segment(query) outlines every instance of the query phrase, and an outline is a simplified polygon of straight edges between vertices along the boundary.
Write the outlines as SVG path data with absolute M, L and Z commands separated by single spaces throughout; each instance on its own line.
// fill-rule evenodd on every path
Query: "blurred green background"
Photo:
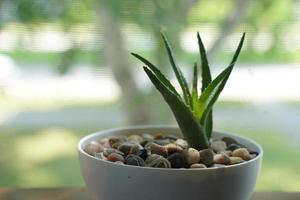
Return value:
M 237 133 L 257 140 L 265 149 L 263 165 L 256 189 L 276 191 L 300 191 L 300 161 L 299 157 L 300 143 L 299 123 L 300 119 L 300 0 L 275 1 L 271 0 L 185 0 L 152 1 L 142 0 L 85 0 L 1 0 L 0 6 L 0 187 L 40 187 L 83 186 L 76 150 L 76 145 L 80 138 L 90 133 L 105 129 L 136 124 L 176 124 L 170 111 L 158 93 L 154 90 L 141 68 L 141 63 L 130 56 L 130 52 L 136 52 L 153 60 L 174 81 L 161 41 L 159 31 L 165 32 L 173 46 L 180 65 L 187 77 L 191 77 L 192 62 L 198 61 L 196 31 L 200 31 L 208 52 L 214 76 L 228 64 L 242 32 L 247 32 L 246 43 L 238 63 L 221 97 L 214 110 L 215 129 Z

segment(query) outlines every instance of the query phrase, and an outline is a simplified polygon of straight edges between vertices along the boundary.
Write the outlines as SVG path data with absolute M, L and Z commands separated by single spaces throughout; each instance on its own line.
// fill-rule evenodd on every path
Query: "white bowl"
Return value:
M 118 164 L 98 159 L 87 154 L 83 149 L 90 141 L 97 140 L 109 136 L 150 133 L 148 134 L 152 134 L 160 132 L 168 134 L 180 134 L 179 128 L 168 126 L 139 126 L 135 127 L 130 127 L 101 131 L 87 136 L 81 139 L 78 145 L 79 156 L 82 174 L 90 193 L 95 199 L 102 200 L 175 200 L 179 199 L 194 200 L 249 200 L 255 187 L 256 181 L 260 168 L 261 161 L 263 153 L 261 146 L 251 139 L 227 133 L 214 132 L 213 137 L 218 138 L 226 136 L 232 137 L 252 151 L 256 151 L 260 154 L 250 161 L 230 166 L 219 168 L 191 169 L 170 169 L 142 167 L 123 165 Z

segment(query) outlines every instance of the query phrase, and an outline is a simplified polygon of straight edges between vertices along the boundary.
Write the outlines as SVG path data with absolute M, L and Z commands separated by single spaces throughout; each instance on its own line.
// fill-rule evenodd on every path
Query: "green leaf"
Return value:
M 158 68 L 154 66 L 151 62 L 139 55 L 134 53 L 131 53 L 133 56 L 137 58 L 141 61 L 148 66 L 161 82 L 163 82 L 168 88 L 169 89 L 178 96 L 180 97 L 180 96 L 174 87 L 166 77 L 162 74 L 160 70 L 158 70 Z
M 229 66 L 214 79 L 203 92 L 199 99 L 199 103 L 201 114 L 201 123 L 204 123 L 207 116 L 206 117 L 207 114 L 211 109 L 214 103 L 215 103 L 223 89 L 230 75 L 238 57 L 244 42 L 245 34 L 246 33 L 244 33 L 240 41 L 237 49 L 231 62 Z
M 180 85 L 182 89 L 185 102 L 187 103 L 185 104 L 192 106 L 192 101 L 190 92 L 188 86 L 187 82 L 180 69 L 176 64 L 172 51 L 171 47 L 167 39 L 164 35 L 165 34 L 161 33 L 163 39 L 168 55 L 170 62 L 172 66 L 173 70 Z
M 198 100 L 198 74 L 197 63 L 194 63 L 193 73 L 193 77 L 192 92 L 192 110 L 196 109 L 197 108 Z
M 212 80 L 212 78 L 209 65 L 208 62 L 205 48 L 201 39 L 199 32 L 197 32 L 197 36 L 199 49 L 201 61 L 202 77 L 202 87 L 201 91 L 203 92 L 211 82 Z
M 206 51 L 201 38 L 199 32 L 197 32 L 197 36 L 199 49 L 201 61 L 202 79 L 202 85 L 201 92 L 203 92 L 208 86 L 211 83 L 212 79 L 212 78 L 209 65 L 208 63 Z M 210 138 L 212 133 L 213 127 L 213 113 L 212 108 L 209 113 L 205 119 L 200 121 L 201 125 L 204 126 L 205 134 L 206 132 L 207 137 Z M 199 115 L 199 110 L 197 114 Z
M 180 128 L 182 132 L 182 133 L 187 140 L 189 145 L 194 148 L 199 149 L 204 149 L 208 147 L 208 140 L 202 129 L 202 128 L 188 106 L 183 102 L 181 98 L 176 95 L 163 84 L 155 75 L 151 70 L 146 67 L 144 67 L 144 69 L 149 78 L 157 89 L 158 89 L 161 94 L 171 109 Z

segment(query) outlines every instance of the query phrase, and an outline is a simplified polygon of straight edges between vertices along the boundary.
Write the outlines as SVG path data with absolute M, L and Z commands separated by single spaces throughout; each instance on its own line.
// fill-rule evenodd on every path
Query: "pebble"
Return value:
M 235 150 L 234 150 L 232 154 L 233 157 L 239 157 L 246 161 L 250 160 L 251 159 L 251 155 L 250 154 L 246 148 L 240 148 Z
M 117 149 L 122 152 L 126 155 L 128 155 L 129 154 L 131 149 L 134 145 L 134 144 L 129 142 L 125 142 L 123 143 L 120 145 L 119 145 Z
M 232 165 L 244 162 L 244 160 L 242 158 L 238 157 L 229 157 L 230 159 L 230 165 Z
M 90 142 L 85 146 L 84 151 L 90 155 L 93 156 L 96 154 L 94 153 L 99 153 L 103 151 L 104 149 L 104 147 L 99 143 L 95 141 L 92 141 Z
M 137 152 L 138 152 L 144 148 L 139 144 L 133 144 L 131 147 L 130 152 L 129 150 L 129 154 L 135 154 L 136 156 Z
M 99 152 L 101 153 L 95 153 L 95 157 L 102 160 L 107 160 L 105 156 L 104 157 L 103 152 Z
M 104 148 L 103 154 L 106 158 L 107 157 L 112 153 L 116 153 L 119 154 L 123 156 L 124 154 L 124 153 L 119 151 L 119 150 L 112 148 L 106 148 L 105 150 Z
M 210 149 L 206 149 L 199 151 L 200 157 L 200 163 L 201 163 L 207 166 L 211 166 L 214 162 L 214 152 Z
M 153 141 L 155 142 L 154 143 L 161 145 L 166 145 L 172 142 L 171 141 L 170 139 L 157 139 Z
M 226 165 L 222 164 L 213 164 L 212 167 L 217 168 L 221 168 L 226 167 Z
M 230 144 L 228 145 L 226 150 L 233 151 L 239 148 L 241 148 L 241 146 L 237 144 Z
M 125 164 L 121 161 L 117 161 L 113 163 L 124 165 Z
M 136 155 L 131 154 L 127 156 L 126 159 L 125 163 L 128 165 L 139 166 L 145 166 L 145 161 L 140 157 Z
M 138 144 L 142 144 L 145 140 L 142 136 L 136 135 L 130 135 L 129 137 L 128 135 L 127 141 L 128 141 L 132 143 Z
M 120 144 L 126 141 L 126 137 L 124 136 L 121 136 L 117 137 L 113 137 L 109 138 L 109 143 L 112 148 L 113 144 L 118 143 Z
M 186 140 L 181 139 L 177 139 L 175 142 L 175 144 L 179 145 L 180 146 L 184 149 L 188 148 L 188 144 Z
M 99 142 L 104 148 L 108 148 L 111 147 L 109 142 L 109 138 L 103 138 L 99 140 Z
M 180 138 L 174 135 L 168 135 L 163 138 L 175 141 Z
M 193 169 L 200 168 L 207 168 L 206 165 L 198 163 L 194 163 L 196 164 L 193 164 L 189 167 L 191 168 L 195 168 Z
M 224 141 L 228 147 L 230 145 L 233 144 L 238 144 L 238 142 L 234 139 L 230 137 L 224 137 L 223 136 L 222 141 Z
M 159 132 L 160 133 L 156 133 L 154 136 L 154 138 L 155 140 L 164 139 L 164 134 Z
M 186 149 L 183 153 L 188 163 L 188 165 L 193 165 L 191 164 L 199 163 L 200 161 L 200 156 L 199 151 L 193 148 L 190 148 Z
M 156 154 L 160 155 L 164 157 L 167 157 L 168 155 L 168 151 L 166 147 L 160 145 L 155 143 L 150 143 L 148 147 L 152 154 Z
M 213 141 L 210 146 L 213 150 L 217 153 L 221 151 L 225 151 L 227 147 L 225 142 L 223 141 Z
M 171 143 L 168 144 L 164 146 L 167 150 L 169 154 L 178 153 L 179 153 L 183 152 L 183 148 L 177 144 Z
M 188 167 L 188 163 L 185 157 L 182 153 L 174 153 L 167 158 L 167 159 L 170 163 L 172 168 L 183 168 Z
M 155 154 L 151 154 L 150 157 L 149 155 L 145 162 L 146 166 L 150 167 L 159 168 L 171 168 L 171 163 L 165 158 L 159 155 Z
M 148 156 L 148 152 L 146 149 L 142 149 L 140 150 L 135 154 L 140 157 L 144 160 L 146 160 Z
M 229 157 L 225 154 L 216 154 L 213 159 L 214 163 L 217 164 L 222 164 L 226 165 L 230 164 L 231 160 L 230 162 L 230 157 Z
M 149 142 L 152 142 L 154 139 L 155 138 L 151 135 L 146 133 L 142 135 L 143 139 Z
M 224 154 L 228 156 L 229 157 L 233 156 L 232 155 L 232 151 L 227 150 L 225 151 L 221 151 L 218 153 L 223 154 Z
M 107 156 L 107 160 L 113 162 L 119 161 L 124 162 L 124 157 L 121 155 L 117 153 L 112 153 Z

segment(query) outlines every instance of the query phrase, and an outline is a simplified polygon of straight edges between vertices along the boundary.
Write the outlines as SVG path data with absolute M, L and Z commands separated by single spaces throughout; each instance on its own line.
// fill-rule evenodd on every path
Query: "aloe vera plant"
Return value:
M 212 134 L 213 128 L 213 106 L 225 86 L 239 55 L 244 42 L 245 32 L 242 36 L 235 53 L 228 67 L 223 70 L 214 80 L 212 78 L 205 48 L 202 41 L 199 33 L 197 33 L 197 37 L 200 55 L 202 83 L 201 93 L 198 92 L 198 67 L 197 63 L 194 64 L 192 86 L 191 90 L 189 89 L 188 84 L 181 70 L 177 65 L 170 45 L 166 37 L 162 33 L 162 38 L 165 45 L 170 62 L 177 79 L 182 90 L 182 97 L 175 88 L 165 76 L 156 66 L 146 59 L 138 54 L 132 53 L 132 54 L 146 65 L 143 68 L 151 81 L 161 94 L 171 109 L 182 133 L 191 147 L 198 149 L 198 150 L 208 148 L 209 144 L 209 140 Z

